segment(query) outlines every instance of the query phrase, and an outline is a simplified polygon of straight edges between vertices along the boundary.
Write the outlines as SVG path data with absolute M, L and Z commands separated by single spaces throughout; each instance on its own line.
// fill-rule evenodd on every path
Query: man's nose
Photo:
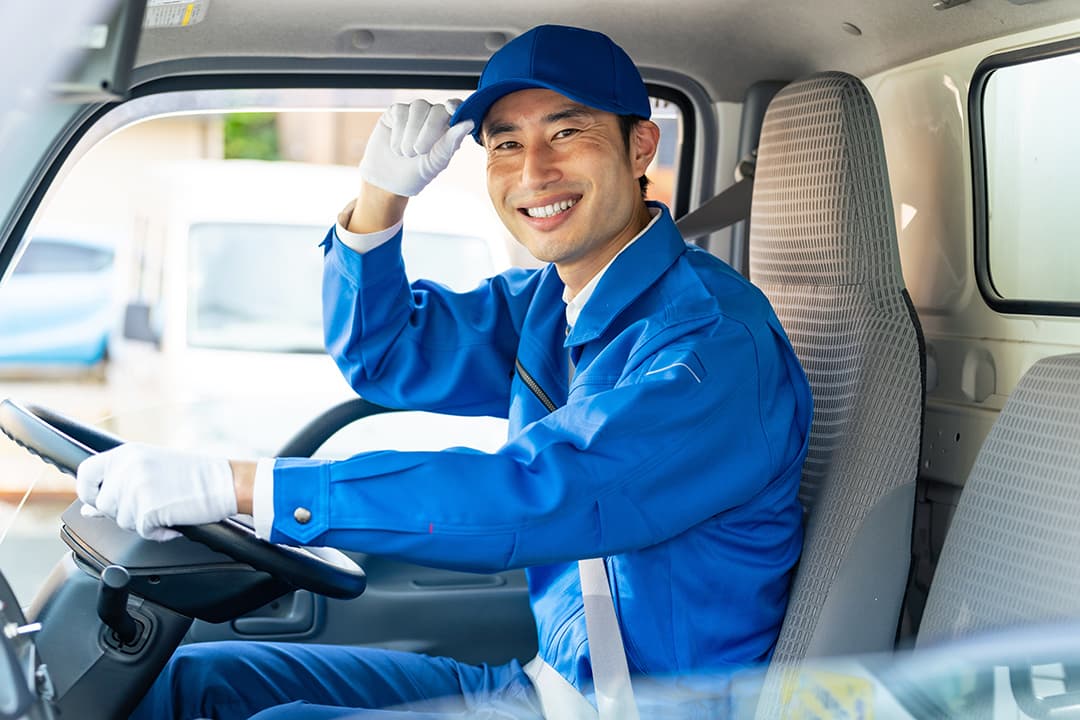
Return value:
M 541 188 L 561 178 L 561 172 L 558 166 L 556 157 L 551 147 L 543 143 L 529 145 L 525 150 L 522 172 L 522 184 L 529 188 Z

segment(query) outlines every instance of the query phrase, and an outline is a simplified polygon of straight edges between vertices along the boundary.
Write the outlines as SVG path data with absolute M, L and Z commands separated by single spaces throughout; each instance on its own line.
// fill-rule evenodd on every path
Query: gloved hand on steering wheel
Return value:
M 217 522 L 237 513 L 237 503 L 232 469 L 228 460 L 137 443 L 126 443 L 106 452 L 90 456 L 79 465 L 76 484 L 84 515 L 104 514 L 115 519 L 120 527 L 131 530 L 150 540 L 165 541 L 179 536 L 178 532 L 168 528 L 178 525 L 196 525 Z
M 472 121 L 461 122 L 451 127 L 448 122 L 462 100 L 453 99 L 444 104 L 431 104 L 424 100 L 415 100 L 411 104 L 395 103 L 383 113 L 370 137 L 359 167 L 362 178 L 368 183 L 400 196 L 415 196 L 436 176 L 445 169 L 464 138 L 475 127 Z

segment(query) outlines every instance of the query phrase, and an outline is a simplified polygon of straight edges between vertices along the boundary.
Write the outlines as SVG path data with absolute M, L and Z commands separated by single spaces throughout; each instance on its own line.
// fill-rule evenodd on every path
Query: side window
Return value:
M 664 203 L 675 215 L 680 160 L 683 147 L 683 124 L 682 111 L 674 102 L 664 99 L 652 97 L 652 119 L 660 128 L 660 142 L 656 156 L 647 173 L 650 182 L 648 198 Z
M 1080 192 L 1080 138 L 1075 119 L 1080 109 L 1080 53 L 1075 52 L 994 67 L 982 79 L 983 94 L 975 118 L 981 117 L 981 147 L 974 148 L 984 166 L 985 185 L 976 222 L 980 229 L 982 289 L 992 304 L 1005 311 L 1062 314 L 1077 314 L 1080 307 L 1080 224 L 1077 219 L 1076 198 Z

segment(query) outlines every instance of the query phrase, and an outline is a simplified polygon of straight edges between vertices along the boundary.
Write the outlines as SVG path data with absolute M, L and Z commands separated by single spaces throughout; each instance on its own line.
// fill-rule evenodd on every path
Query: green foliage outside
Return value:
M 224 158 L 230 159 L 280 160 L 276 117 L 274 113 L 233 113 L 226 116 L 224 126 Z

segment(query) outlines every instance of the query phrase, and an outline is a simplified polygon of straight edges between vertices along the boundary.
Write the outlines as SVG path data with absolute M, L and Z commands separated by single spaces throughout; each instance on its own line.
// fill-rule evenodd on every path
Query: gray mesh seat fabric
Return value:
M 902 280 L 891 196 L 880 127 L 874 102 L 859 78 L 829 71 L 790 84 L 773 99 L 764 119 L 755 174 L 750 236 L 750 277 L 770 299 L 808 375 L 814 399 L 814 417 L 800 495 L 807 517 L 803 555 L 793 584 L 787 614 L 774 655 L 774 666 L 798 663 L 805 657 L 892 649 L 909 566 L 915 480 L 918 466 L 924 395 L 924 357 L 921 332 Z
M 1080 353 L 1041 359 L 1027 371 L 1009 398 L 981 448 L 963 490 L 935 572 L 915 647 L 1017 624 L 1080 618 Z

